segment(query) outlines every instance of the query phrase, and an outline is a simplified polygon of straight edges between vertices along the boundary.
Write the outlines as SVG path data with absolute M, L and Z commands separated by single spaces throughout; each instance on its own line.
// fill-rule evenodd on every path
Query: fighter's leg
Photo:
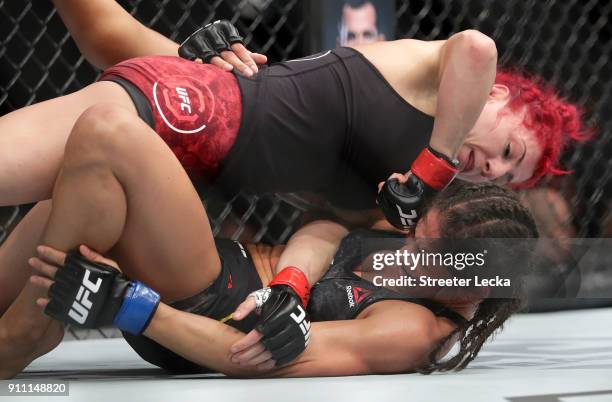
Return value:
M 27 260 L 36 254 L 36 246 L 40 243 L 40 239 L 49 215 L 51 205 L 51 201 L 44 201 L 36 205 L 17 226 L 0 249 L 0 379 L 9 378 L 19 373 L 29 362 L 53 349 L 61 342 L 64 332 L 64 327 L 60 322 L 47 320 L 39 323 L 40 311 L 33 302 L 32 286 L 27 281 L 32 272 Z M 15 301 L 18 295 L 22 297 L 20 301 Z
M 141 120 L 132 116 L 128 111 L 113 105 L 100 105 L 89 109 L 77 122 L 68 141 L 63 165 L 53 194 L 53 206 L 42 242 L 61 250 L 67 250 L 84 243 L 101 252 L 110 251 L 129 277 L 140 280 L 160 292 L 164 300 L 169 301 L 186 298 L 198 293 L 209 286 L 219 274 L 220 263 L 207 216 L 200 199 L 184 170 L 174 155 L 159 136 Z
M 36 254 L 35 248 L 40 242 L 41 235 L 47 221 L 52 201 L 48 200 L 39 203 L 31 209 L 28 213 L 19 223 L 6 240 L 0 247 L 0 318 L 22 289 L 30 276 L 32 272 L 28 264 L 28 259 Z
M 0 117 L 0 206 L 13 205 L 38 201 L 50 198 L 51 192 L 62 158 L 66 141 L 77 118 L 89 107 L 101 102 L 110 102 L 122 106 L 136 114 L 136 110 L 128 94 L 118 84 L 103 80 L 71 94 L 36 104 L 20 109 Z
M 207 217 L 202 204 L 186 173 L 164 142 L 143 122 L 128 110 L 112 105 L 89 108 L 78 120 L 67 143 L 64 161 L 53 192 L 53 203 L 47 224 L 40 239 L 42 243 L 66 251 L 84 243 L 102 252 L 112 251 L 126 274 L 158 290 L 166 301 L 181 299 L 195 294 L 208 287 L 220 273 L 220 263 Z M 35 302 L 45 294 L 31 283 L 27 283 L 17 298 L 0 320 L 0 335 L 5 342 L 0 342 L 0 376 L 7 377 L 15 375 L 34 359 L 55 347 L 61 339 L 60 324 L 44 315 Z M 7 329 L 15 335 L 6 337 Z M 18 334 L 28 334 L 20 340 Z

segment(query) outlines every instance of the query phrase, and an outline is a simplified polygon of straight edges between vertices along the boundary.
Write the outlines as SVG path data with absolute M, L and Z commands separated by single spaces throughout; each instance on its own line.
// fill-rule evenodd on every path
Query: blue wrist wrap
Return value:
M 160 302 L 160 295 L 140 282 L 133 281 L 127 291 L 120 309 L 114 319 L 113 324 L 120 329 L 135 335 L 140 335 L 147 327 Z

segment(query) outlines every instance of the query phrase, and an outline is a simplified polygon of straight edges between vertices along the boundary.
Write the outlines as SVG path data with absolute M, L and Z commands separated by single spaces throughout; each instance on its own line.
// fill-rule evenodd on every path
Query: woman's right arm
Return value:
M 332 221 L 326 220 L 318 220 L 309 223 L 297 231 L 289 240 L 276 266 L 274 273 L 287 266 L 297 266 L 306 276 L 311 285 L 317 282 L 328 269 L 339 245 L 342 239 L 348 234 L 348 230 L 342 225 Z
M 242 377 L 266 376 L 279 377 L 339 376 L 352 375 L 398 373 L 410 371 L 424 364 L 429 354 L 445 334 L 440 333 L 434 316 L 425 307 L 399 301 L 385 301 L 359 319 L 312 323 L 312 340 L 308 348 L 295 361 L 276 369 L 269 361 L 262 365 L 242 365 L 232 362 L 230 348 L 232 343 L 242 336 L 241 332 L 212 319 L 176 310 L 166 305 L 160 305 L 144 335 L 194 363 L 219 371 L 231 376 Z
M 104 69 L 125 60 L 136 57 L 148 55 L 169 55 L 178 56 L 178 44 L 142 24 L 124 9 L 115 0 L 52 0 L 55 6 L 81 52 L 88 61 L 99 69 Z

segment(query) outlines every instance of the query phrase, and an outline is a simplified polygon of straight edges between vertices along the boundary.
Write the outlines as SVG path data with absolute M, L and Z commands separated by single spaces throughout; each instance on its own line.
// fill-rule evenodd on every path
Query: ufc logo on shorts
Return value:
M 190 100 L 188 96 L 187 90 L 184 88 L 177 87 L 176 90 L 177 93 L 182 102 L 180 104 L 181 111 L 187 111 L 188 115 L 192 113 Z
M 304 336 L 305 342 L 305 346 L 307 346 L 309 342 L 310 338 L 310 322 L 304 318 L 306 318 L 306 312 L 303 310 L 302 306 L 298 305 L 297 308 L 299 311 L 297 316 L 296 313 L 291 313 L 290 316 L 299 326 Z
M 100 277 L 95 284 L 90 281 L 89 278 L 90 271 L 86 271 L 82 281 L 82 284 L 79 289 L 75 300 L 72 305 L 69 315 L 75 322 L 82 324 L 86 321 L 92 306 L 92 302 L 89 299 L 90 294 L 94 294 L 98 292 L 102 283 L 102 279 Z
M 418 219 L 418 215 L 417 213 L 414 209 L 410 211 L 410 215 L 403 212 L 400 206 L 396 204 L 400 218 L 401 223 L 404 229 L 408 229 L 416 225 L 416 221 L 414 220 Z

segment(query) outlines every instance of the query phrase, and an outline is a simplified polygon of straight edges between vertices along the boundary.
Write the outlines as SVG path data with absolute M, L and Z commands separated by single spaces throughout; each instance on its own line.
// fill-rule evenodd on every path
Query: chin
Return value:
M 472 175 L 460 173 L 455 177 L 458 179 L 469 182 L 474 183 L 481 183 L 488 182 L 491 181 L 485 178 L 480 175 Z

